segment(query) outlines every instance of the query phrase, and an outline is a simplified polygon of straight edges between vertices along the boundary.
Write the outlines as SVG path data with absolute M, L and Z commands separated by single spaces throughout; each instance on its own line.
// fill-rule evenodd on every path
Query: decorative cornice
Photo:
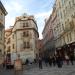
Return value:
M 7 12 L 3 5 L 1 1 L 0 2 L 0 8 L 3 12 L 6 16 L 7 14 Z

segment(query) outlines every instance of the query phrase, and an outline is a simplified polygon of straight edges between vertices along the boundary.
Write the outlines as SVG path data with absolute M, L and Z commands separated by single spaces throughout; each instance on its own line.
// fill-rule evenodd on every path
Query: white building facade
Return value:
M 7 14 L 7 12 L 4 7 L 2 3 L 1 2 L 0 0 L 0 56 L 1 58 L 4 54 L 4 36 L 5 24 L 5 17 Z M 1 59 L 0 58 L 0 60 L 1 60 Z
M 15 54 L 20 55 L 20 59 L 21 58 L 24 63 L 27 58 L 29 60 L 32 61 L 36 58 L 38 54 L 37 43 L 39 35 L 38 32 L 38 28 L 36 22 L 34 18 L 34 16 L 24 15 L 22 16 L 16 17 L 16 19 L 14 25 L 12 29 L 11 40 L 11 55 L 13 53 L 17 53 Z

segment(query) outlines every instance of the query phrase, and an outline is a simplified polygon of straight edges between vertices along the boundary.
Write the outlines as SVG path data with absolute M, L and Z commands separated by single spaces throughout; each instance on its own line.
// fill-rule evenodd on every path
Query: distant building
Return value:
M 43 57 L 43 51 L 44 53 L 43 44 L 43 39 L 38 39 L 37 45 L 38 51 L 38 55 Z
M 7 12 L 4 7 L 2 3 L 1 2 L 0 0 L 0 56 L 1 58 L 4 54 L 4 36 L 5 24 L 5 17 L 7 14 Z M 0 58 L 0 60 L 1 60 L 1 59 Z
M 45 26 L 42 33 L 43 35 L 43 43 L 44 55 L 45 57 L 47 55 L 48 57 L 48 54 L 51 55 L 55 54 L 54 53 L 55 48 L 54 43 L 54 38 L 52 25 L 52 15 L 50 15 L 49 19 L 45 22 Z
M 13 49 L 12 48 L 12 38 L 11 40 L 12 36 L 12 28 L 8 28 L 10 29 L 6 29 L 5 32 L 5 52 L 6 54 L 11 53 L 12 53 Z
M 10 47 L 11 51 L 10 53 L 17 53 L 15 54 L 20 55 L 20 58 L 25 62 L 26 59 L 29 59 L 31 61 L 35 59 L 38 53 L 37 44 L 38 39 L 39 35 L 38 32 L 38 28 L 36 22 L 34 18 L 34 16 L 30 16 L 26 14 L 21 15 L 23 16 L 16 17 L 16 19 L 14 25 L 12 29 L 12 32 L 10 36 L 11 38 L 11 49 Z

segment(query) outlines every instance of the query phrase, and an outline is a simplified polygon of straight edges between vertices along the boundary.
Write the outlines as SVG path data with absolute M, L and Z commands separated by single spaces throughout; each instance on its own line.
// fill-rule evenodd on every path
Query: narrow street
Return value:
M 75 75 L 75 0 L 0 0 L 0 75 Z
M 47 66 L 49 67 L 43 66 L 43 69 L 39 69 L 38 66 L 33 65 L 29 65 L 29 66 L 25 68 L 25 66 L 23 70 L 23 75 L 75 75 L 75 65 L 71 66 L 73 65 L 63 65 L 63 67 L 61 68 L 56 67 L 58 66 L 52 67 L 51 67 Z M 0 75 L 14 75 L 14 70 L 2 70 L 1 72 L 0 70 Z

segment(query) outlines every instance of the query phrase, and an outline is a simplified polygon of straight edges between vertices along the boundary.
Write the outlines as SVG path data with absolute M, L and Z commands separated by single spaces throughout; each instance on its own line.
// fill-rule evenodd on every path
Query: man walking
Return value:
M 42 59 L 43 58 L 39 57 L 39 69 L 42 69 Z

